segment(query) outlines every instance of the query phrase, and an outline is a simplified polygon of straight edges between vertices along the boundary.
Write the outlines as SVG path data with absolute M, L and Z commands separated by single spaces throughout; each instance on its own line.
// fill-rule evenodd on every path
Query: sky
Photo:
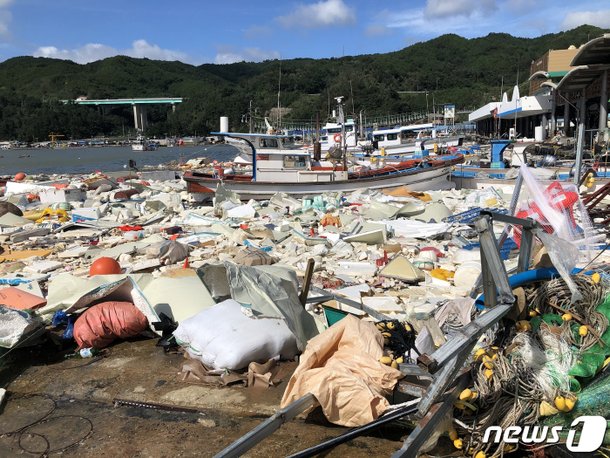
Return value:
M 522 37 L 532 37 L 566 30 L 585 24 L 610 29 L 610 3 L 606 0 L 360 0 L 222 0 L 0 0 L 0 61 L 23 55 L 69 59 L 79 63 L 86 63 L 116 55 L 124 55 L 163 60 L 176 60 L 195 65 L 206 63 L 226 64 L 241 61 L 257 61 L 306 57 L 316 58 L 389 52 L 448 33 L 454 33 L 469 38 L 484 36 L 491 32 L 503 32 Z

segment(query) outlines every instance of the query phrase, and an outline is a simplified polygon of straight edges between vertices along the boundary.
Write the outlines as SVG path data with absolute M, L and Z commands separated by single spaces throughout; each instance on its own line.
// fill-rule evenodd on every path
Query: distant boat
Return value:
M 157 143 L 149 140 L 139 135 L 138 137 L 131 145 L 133 151 L 143 152 L 144 151 L 155 151 L 158 147 Z

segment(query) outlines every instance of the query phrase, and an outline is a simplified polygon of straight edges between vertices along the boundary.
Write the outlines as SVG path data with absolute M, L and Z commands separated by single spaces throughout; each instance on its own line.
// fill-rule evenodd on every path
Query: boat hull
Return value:
M 184 178 L 187 183 L 187 189 L 198 200 L 209 198 L 215 190 L 217 185 L 222 182 L 225 189 L 238 193 L 243 200 L 254 199 L 268 199 L 276 193 L 281 192 L 297 197 L 308 195 L 314 195 L 329 192 L 351 192 L 366 189 L 383 189 L 405 185 L 412 191 L 425 191 L 451 189 L 456 185 L 449 179 L 454 164 L 464 159 L 460 158 L 453 161 L 443 161 L 430 167 L 410 169 L 403 172 L 389 175 L 355 178 L 339 181 L 291 183 L 222 180 L 212 178 L 200 177 L 192 173 L 185 173 Z

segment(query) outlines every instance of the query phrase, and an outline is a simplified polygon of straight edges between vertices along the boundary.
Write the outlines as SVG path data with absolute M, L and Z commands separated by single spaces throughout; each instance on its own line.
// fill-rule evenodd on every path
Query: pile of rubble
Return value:
M 604 241 L 578 207 L 560 208 L 555 202 L 569 192 L 559 185 L 539 193 L 548 197 L 542 204 L 532 187 L 522 197 L 520 207 L 499 189 L 411 192 L 404 187 L 381 191 L 367 190 L 345 195 L 332 193 L 300 198 L 278 193 L 267 201 L 245 201 L 220 186 L 210 206 L 195 205 L 175 172 L 151 171 L 125 176 L 108 175 L 31 177 L 20 174 L 6 181 L 0 203 L 0 347 L 13 348 L 39 343 L 51 330 L 87 357 L 117 340 L 147 332 L 157 336 L 165 348 L 180 346 L 188 358 L 182 373 L 186 381 L 275 385 L 279 360 L 301 358 L 282 401 L 285 407 L 311 393 L 331 422 L 356 427 L 373 422 L 392 410 L 388 396 L 423 358 L 451 343 L 487 307 L 503 301 L 489 286 L 490 277 L 501 294 L 501 272 L 556 267 L 554 275 L 507 289 L 506 296 L 518 296 L 505 335 L 495 330 L 470 336 L 468 352 L 472 365 L 468 388 L 460 392 L 455 423 L 435 428 L 437 433 L 448 431 L 457 449 L 496 456 L 511 450 L 505 443 L 489 445 L 483 441 L 484 427 L 500 420 L 492 405 L 508 416 L 499 426 L 506 427 L 522 421 L 540 421 L 541 398 L 558 413 L 574 408 L 573 381 L 556 378 L 556 383 L 539 385 L 528 379 L 526 388 L 508 399 L 503 393 L 527 382 L 521 379 L 532 371 L 551 370 L 539 356 L 568 349 L 571 356 L 562 367 L 569 371 L 581 352 L 596 347 L 602 357 L 607 323 L 604 312 L 596 312 L 607 297 L 604 250 L 590 266 L 592 249 Z M 490 229 L 502 268 L 481 256 L 484 230 L 476 226 L 482 211 L 493 211 Z M 554 289 L 570 299 L 561 304 L 542 296 L 540 281 L 562 276 Z M 532 217 L 539 225 L 506 231 L 502 216 Z M 588 262 L 586 279 L 574 280 L 572 268 Z M 553 308 L 562 312 L 553 330 Z M 523 395 L 518 408 L 511 404 L 515 397 Z M 462 359 L 452 376 L 465 367 Z M 529 353 L 514 349 L 527 344 Z M 585 245 L 586 256 L 577 253 Z

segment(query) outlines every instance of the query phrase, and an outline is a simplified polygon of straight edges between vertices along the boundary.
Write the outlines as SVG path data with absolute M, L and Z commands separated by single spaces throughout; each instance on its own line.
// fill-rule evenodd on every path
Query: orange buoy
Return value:
M 112 275 L 121 273 L 121 266 L 115 259 L 107 257 L 102 257 L 95 260 L 90 267 L 89 272 L 89 276 L 102 275 Z
M 26 178 L 26 174 L 24 172 L 20 172 L 16 174 L 14 178 L 14 181 L 22 181 Z

